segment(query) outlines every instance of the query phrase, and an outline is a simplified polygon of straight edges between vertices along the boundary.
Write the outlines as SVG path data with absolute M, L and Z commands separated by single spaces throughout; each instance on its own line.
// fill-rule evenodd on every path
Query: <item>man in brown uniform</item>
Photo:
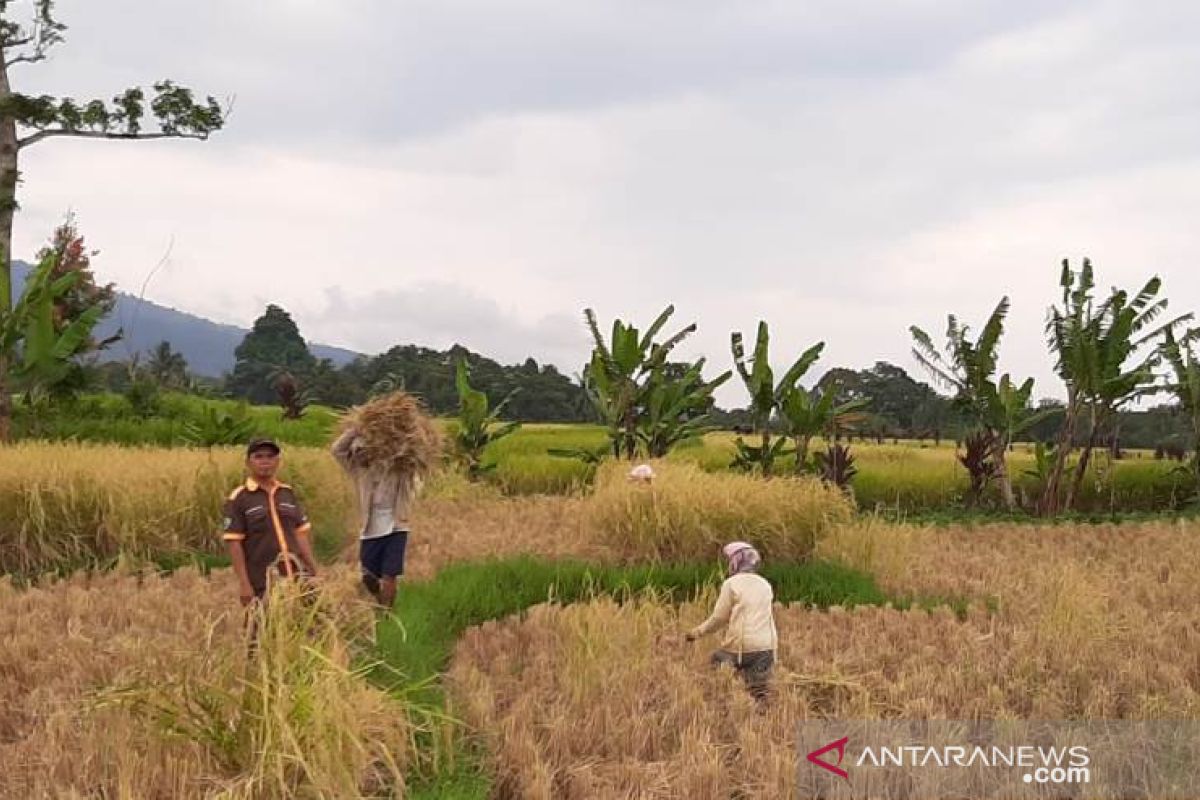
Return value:
M 240 600 L 244 606 L 263 597 L 268 587 L 268 572 L 276 568 L 279 576 L 293 578 L 304 576 L 315 577 L 317 570 L 310 539 L 310 523 L 292 488 L 276 479 L 280 463 L 280 448 L 271 438 L 259 437 L 249 443 L 246 462 L 248 478 L 230 494 L 224 505 L 222 537 L 228 546 L 239 587 Z

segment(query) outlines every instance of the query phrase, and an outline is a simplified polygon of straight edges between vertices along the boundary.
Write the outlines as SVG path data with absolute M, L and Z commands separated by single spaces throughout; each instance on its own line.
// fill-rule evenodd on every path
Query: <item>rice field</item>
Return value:
M 303 607 L 296 596 L 278 593 L 260 629 L 257 659 L 249 660 L 243 615 L 232 595 L 231 578 L 223 572 L 206 577 L 188 568 L 168 577 L 119 571 L 71 578 L 24 589 L 0 581 L 0 783 L 0 798 L 263 798 L 367 796 L 381 787 L 402 787 L 413 732 L 403 706 L 365 681 L 357 671 L 355 649 L 371 631 L 372 611 L 356 596 L 352 577 L 345 569 L 328 576 L 320 603 Z
M 795 722 L 819 718 L 1196 719 L 1200 710 L 1200 613 L 1194 601 L 1200 568 L 1193 558 L 1200 522 L 1165 518 L 1136 524 L 902 525 L 860 513 L 840 494 L 808 479 L 761 480 L 706 470 L 704 442 L 675 453 L 650 487 L 627 483 L 619 466 L 607 465 L 568 494 L 514 494 L 446 472 L 431 479 L 417 508 L 399 616 L 377 621 L 355 582 L 352 498 L 339 472 L 324 450 L 288 447 L 284 466 L 315 519 L 325 570 L 320 614 L 292 613 L 267 636 L 267 658 L 248 662 L 241 610 L 227 569 L 160 571 L 154 564 L 219 553 L 219 500 L 237 480 L 242 456 L 236 449 L 170 450 L 27 444 L 7 449 L 0 461 L 0 569 L 16 574 L 0 582 L 0 797 L 786 797 L 796 786 Z M 706 665 L 713 640 L 686 644 L 680 634 L 706 616 L 715 592 L 717 544 L 745 537 L 763 546 L 777 589 L 781 644 L 772 705 L 762 716 L 734 679 Z M 875 457 L 907 481 L 951 455 L 915 445 L 881 445 Z M 1158 469 L 1154 461 L 1132 459 L 1119 467 Z
M 1198 567 L 1188 556 L 1195 548 L 1200 526 L 1161 524 L 1106 528 L 1007 528 L 992 530 L 853 528 L 824 542 L 825 553 L 882 570 L 884 586 L 916 592 L 964 592 L 975 598 L 966 614 L 872 607 L 818 611 L 794 604 L 777 610 L 781 644 L 771 708 L 762 716 L 735 678 L 707 667 L 708 645 L 683 643 L 680 633 L 707 615 L 708 601 L 672 606 L 648 595 L 639 603 L 619 605 L 609 600 L 568 607 L 540 606 L 524 616 L 472 629 L 458 644 L 450 677 L 456 707 L 490 744 L 502 796 L 538 798 L 794 797 L 797 776 L 796 721 L 808 719 L 1195 719 L 1200 707 L 1200 612 L 1193 601 Z
M 882 443 L 856 441 L 850 445 L 858 472 L 852 483 L 855 502 L 864 511 L 885 511 L 900 515 L 936 511 L 963 505 L 969 486 L 969 475 L 957 459 L 954 442 L 886 441 Z M 487 456 L 498 465 L 491 479 L 505 494 L 580 493 L 595 481 L 596 467 L 581 460 L 548 455 L 550 449 L 596 450 L 605 444 L 604 430 L 594 425 L 526 425 L 518 432 L 492 446 Z M 1175 462 L 1155 460 L 1148 451 L 1129 450 L 1122 459 L 1110 461 L 1105 453 L 1097 456 L 1081 489 L 1078 509 L 1094 513 L 1148 512 L 1179 508 L 1191 499 L 1194 488 Z M 733 458 L 735 434 L 718 432 L 681 443 L 667 456 L 667 461 L 692 464 L 707 472 L 728 473 Z M 1040 490 L 1032 444 L 1016 444 L 1009 458 L 1009 469 L 1021 504 L 1031 508 Z M 778 469 L 785 474 L 791 464 L 784 459 Z M 813 442 L 814 450 L 826 446 L 819 438 Z
M 219 553 L 222 546 L 216 532 L 220 518 L 220 501 L 241 481 L 243 453 L 231 448 L 209 450 L 189 449 L 127 448 L 99 445 L 21 444 L 5 448 L 0 463 L 0 572 L 27 574 L 111 562 L 119 557 L 139 559 Z M 292 483 L 306 504 L 326 551 L 337 546 L 327 538 L 335 532 L 339 543 L 352 515 L 352 498 L 336 464 L 320 449 L 290 448 L 281 478 Z

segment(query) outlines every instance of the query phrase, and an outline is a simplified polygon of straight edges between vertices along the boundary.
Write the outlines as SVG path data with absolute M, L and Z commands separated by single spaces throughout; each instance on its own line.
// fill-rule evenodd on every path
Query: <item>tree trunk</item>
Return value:
M 809 437 L 799 436 L 794 437 L 795 443 L 795 471 L 799 474 L 803 473 L 806 465 L 809 442 Z
M 764 427 L 762 434 L 762 440 L 761 463 L 762 473 L 764 477 L 768 476 L 771 471 L 771 462 L 769 457 L 770 441 L 770 433 L 768 428 Z
M 1060 486 L 1071 447 L 1078 409 L 1077 402 L 1072 392 L 1068 398 L 1064 423 L 1059 433 L 1054 462 L 1045 486 L 1038 510 L 1042 516 L 1055 515 L 1059 511 L 1058 496 Z
M 624 427 L 624 433 L 626 456 L 627 460 L 633 460 L 636 455 L 636 410 L 631 406 L 626 412 Z
M 15 118 L 8 114 L 0 114 L 0 312 L 6 319 L 12 309 L 12 275 L 11 271 L 13 220 L 16 207 L 16 190 L 18 178 L 18 143 Z M 11 436 L 12 399 L 8 383 L 10 353 L 0 350 L 0 443 L 7 443 Z M 11 94 L 4 52 L 0 47 L 0 108 L 7 107 Z
M 996 471 L 1003 501 L 1007 510 L 1011 512 L 1016 510 L 1016 503 L 1012 483 L 1007 468 L 1006 453 L 1008 446 L 1004 437 L 996 437 L 992 456 L 996 459 Z
M 1090 427 L 1087 442 L 1083 449 L 1070 486 L 1064 506 L 1066 510 L 1071 510 L 1080 491 L 1090 462 L 1090 456 L 1095 447 L 1102 421 L 1093 408 L 1091 418 Z

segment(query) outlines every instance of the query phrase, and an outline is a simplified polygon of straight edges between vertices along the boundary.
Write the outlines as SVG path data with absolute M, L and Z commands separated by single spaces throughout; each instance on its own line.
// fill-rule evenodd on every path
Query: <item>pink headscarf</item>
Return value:
M 728 570 L 730 575 L 746 572 L 757 571 L 762 561 L 761 556 L 751 544 L 737 540 L 724 546 L 723 553 L 727 560 Z

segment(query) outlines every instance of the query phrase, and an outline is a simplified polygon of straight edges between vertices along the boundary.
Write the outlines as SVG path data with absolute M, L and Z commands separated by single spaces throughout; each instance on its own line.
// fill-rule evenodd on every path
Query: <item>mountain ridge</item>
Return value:
M 107 362 L 127 359 L 133 354 L 146 354 L 161 342 L 166 341 L 187 360 L 190 371 L 197 375 L 216 378 L 232 370 L 236 359 L 233 353 L 250 329 L 233 325 L 215 322 L 199 315 L 143 299 L 118 290 L 114 310 L 97 326 L 96 335 L 99 340 L 112 335 L 123 328 L 123 339 L 98 355 L 101 362 Z M 329 358 L 337 367 L 349 363 L 362 354 L 345 348 L 309 342 L 309 350 L 319 359 Z M 14 297 L 22 291 L 31 267 L 27 262 L 13 261 L 12 278 Z

